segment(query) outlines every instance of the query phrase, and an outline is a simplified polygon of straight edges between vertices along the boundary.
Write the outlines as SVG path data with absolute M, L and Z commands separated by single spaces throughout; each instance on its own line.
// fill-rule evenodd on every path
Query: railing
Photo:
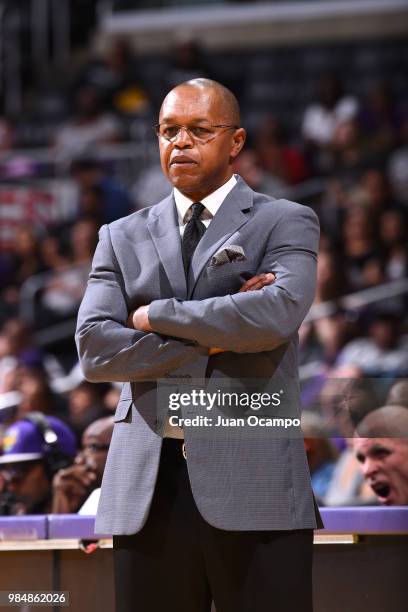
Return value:
M 63 178 L 69 176 L 71 163 L 75 159 L 83 157 L 103 162 L 111 162 L 126 163 L 130 165 L 128 173 L 134 180 L 144 166 L 158 160 L 157 144 L 153 138 L 149 138 L 145 128 L 138 138 L 135 134 L 135 140 L 131 142 L 116 143 L 99 145 L 75 154 L 67 155 L 55 148 L 49 147 L 22 149 L 13 149 L 7 152 L 2 152 L 0 156 L 0 163 L 4 165 L 18 159 L 26 160 L 45 165 L 52 169 L 52 177 Z
M 132 37 L 135 47 L 142 53 L 156 50 L 164 51 L 174 44 L 174 32 L 186 28 L 192 37 L 196 36 L 208 48 L 240 49 L 244 46 L 285 45 L 322 41 L 336 41 L 367 38 L 401 36 L 406 34 L 407 5 L 405 0 L 333 0 L 329 1 L 311 0 L 306 1 L 249 2 L 234 4 L 222 4 L 187 6 L 174 6 L 136 10 L 132 9 L 111 13 L 107 10 L 102 16 L 99 31 L 99 37 L 107 37 L 120 34 Z
M 312 322 L 324 318 L 333 316 L 341 310 L 358 310 L 371 304 L 408 294 L 408 279 L 402 279 L 384 284 L 347 295 L 334 300 L 314 305 L 305 318 L 305 322 Z M 35 326 L 36 318 L 36 299 L 39 294 L 46 286 L 48 281 L 55 275 L 52 271 L 31 276 L 22 286 L 20 292 L 20 316 L 31 325 Z M 44 346 L 71 337 L 75 329 L 75 319 L 73 318 L 50 326 L 45 329 L 36 332 L 35 338 L 39 345 Z
M 311 322 L 315 320 L 332 316 L 342 310 L 357 310 L 374 303 L 385 300 L 401 296 L 408 293 L 408 279 L 404 278 L 377 286 L 359 291 L 336 299 L 313 305 L 305 319 L 305 322 Z
M 305 319 L 306 324 L 325 318 L 331 317 L 344 310 L 351 311 L 356 311 L 372 304 L 402 296 L 408 294 L 408 279 L 405 278 L 366 289 L 341 297 L 337 299 L 313 305 Z M 304 382 L 322 373 L 322 365 L 320 361 L 311 361 L 299 367 L 299 373 L 300 381 Z
M 0 517 L 0 541 L 4 543 L 12 539 L 15 543 L 15 549 L 19 549 L 16 543 L 20 542 L 27 548 L 30 541 L 34 550 L 36 541 L 53 540 L 110 538 L 111 536 L 100 534 L 95 537 L 94 528 L 95 516 L 82 516 L 75 514 L 51 514 L 49 515 L 6 516 Z M 389 507 L 343 507 L 319 508 L 324 524 L 324 529 L 316 530 L 316 534 L 349 534 L 366 535 L 370 534 L 385 535 L 393 534 L 397 535 L 408 534 L 408 507 L 401 506 Z M 0 547 L 2 550 L 7 549 L 7 545 Z

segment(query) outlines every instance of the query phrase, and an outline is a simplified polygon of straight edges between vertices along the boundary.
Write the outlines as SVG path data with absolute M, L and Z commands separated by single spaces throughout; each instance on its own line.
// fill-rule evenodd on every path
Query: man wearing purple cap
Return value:
M 71 464 L 76 453 L 76 442 L 74 434 L 65 423 L 54 417 L 44 415 L 38 412 L 31 412 L 23 419 L 11 425 L 5 432 L 2 443 L 3 453 L 0 457 L 0 515 L 44 514 L 51 511 L 52 494 L 51 481 L 53 476 L 58 470 Z

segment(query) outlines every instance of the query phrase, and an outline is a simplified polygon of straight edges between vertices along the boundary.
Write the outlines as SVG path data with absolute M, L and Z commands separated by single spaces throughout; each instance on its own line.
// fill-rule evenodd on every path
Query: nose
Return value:
M 74 463 L 77 465 L 82 465 L 86 463 L 86 449 L 82 449 L 77 455 L 75 458 Z
M 193 140 L 187 128 L 183 126 L 181 126 L 178 133 L 173 142 L 177 148 L 185 148 L 193 146 Z
M 378 470 L 378 467 L 376 459 L 366 458 L 362 467 L 363 474 L 365 478 L 370 478 L 374 475 L 375 475 Z

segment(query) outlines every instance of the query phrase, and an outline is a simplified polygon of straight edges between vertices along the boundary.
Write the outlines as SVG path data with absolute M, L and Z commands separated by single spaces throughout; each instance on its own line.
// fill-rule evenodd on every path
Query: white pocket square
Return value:
M 215 253 L 211 259 L 210 266 L 220 266 L 230 262 L 245 261 L 246 259 L 244 251 L 242 247 L 238 245 L 230 245 L 222 249 Z

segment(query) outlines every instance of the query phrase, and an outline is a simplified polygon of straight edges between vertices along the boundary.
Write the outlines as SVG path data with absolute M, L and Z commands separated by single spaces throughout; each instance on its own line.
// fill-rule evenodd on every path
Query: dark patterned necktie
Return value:
M 206 230 L 204 223 L 200 219 L 205 207 L 202 203 L 194 203 L 191 207 L 192 212 L 191 217 L 187 223 L 184 232 L 182 240 L 182 251 L 184 268 L 187 275 L 195 249 Z

